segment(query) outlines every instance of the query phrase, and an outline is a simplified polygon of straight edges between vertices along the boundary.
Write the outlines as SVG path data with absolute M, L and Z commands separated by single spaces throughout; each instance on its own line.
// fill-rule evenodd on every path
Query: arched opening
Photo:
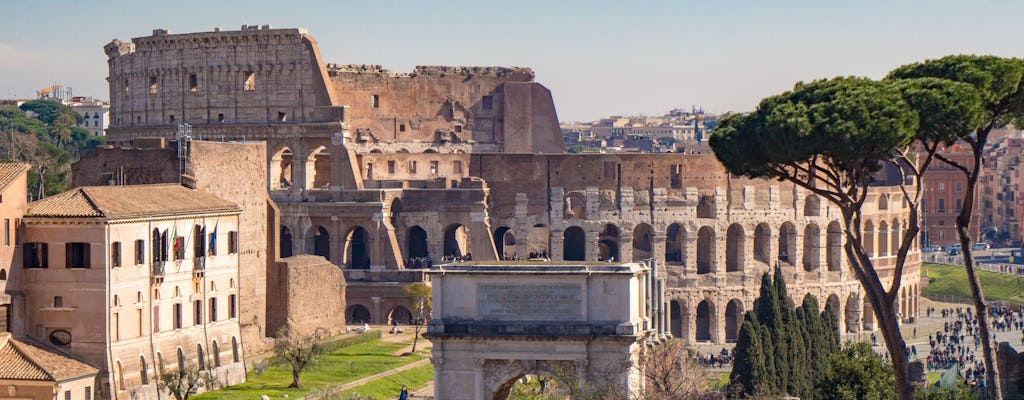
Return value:
M 779 235 L 778 258 L 779 262 L 786 264 L 792 265 L 796 264 L 794 258 L 795 256 L 797 245 L 795 224 L 787 222 L 781 226 Z
M 313 254 L 318 255 L 330 260 L 330 235 L 324 227 L 317 226 L 314 231 L 313 244 Z
M 142 385 L 149 385 L 148 367 L 144 356 L 140 356 L 139 361 L 140 359 L 140 377 Z
M 832 221 L 827 228 L 827 247 L 826 252 L 827 266 L 829 271 L 842 271 L 843 237 L 843 231 L 838 221 Z
M 573 226 L 566 229 L 563 233 L 563 261 L 585 261 L 586 257 L 585 253 L 586 241 L 585 233 L 583 229 L 577 226 Z
M 293 155 L 290 148 L 284 147 L 275 152 L 271 158 L 270 168 L 270 185 L 272 190 L 283 189 L 291 187 L 294 180 L 292 174 L 293 170 L 292 166 L 293 160 Z
M 572 392 L 571 387 L 563 382 L 556 376 L 545 371 L 537 371 L 530 374 L 519 374 L 509 379 L 496 390 L 492 398 L 494 400 L 499 400 L 536 398 L 553 399 L 571 398 Z M 562 373 L 571 373 L 571 370 L 567 370 Z
M 119 391 L 125 391 L 125 385 L 123 373 L 123 368 L 121 363 L 118 359 L 115 363 L 116 384 Z
M 460 224 L 452 224 L 447 227 L 445 231 L 444 244 L 444 256 L 448 257 L 461 258 L 469 254 L 468 247 L 470 239 L 468 229 L 464 226 Z
M 550 245 L 551 233 L 549 227 L 543 224 L 537 224 L 530 228 L 527 240 L 528 241 L 527 248 L 528 254 L 530 258 L 541 258 L 546 259 L 550 258 Z
M 510 228 L 502 226 L 498 228 L 494 231 L 493 239 L 498 255 L 503 258 L 510 258 L 514 256 L 518 256 L 516 245 L 515 235 Z
M 842 317 L 842 310 L 840 301 L 839 297 L 835 294 L 831 294 L 827 299 L 826 304 L 826 308 L 829 309 L 836 319 L 836 321 L 840 321 Z
M 290 257 L 293 255 L 293 239 L 291 231 L 287 226 L 281 224 L 280 237 L 279 250 L 279 254 L 281 258 Z
M 889 255 L 889 228 L 888 223 L 884 220 L 879 222 L 878 230 L 877 247 L 878 250 L 876 254 L 880 257 L 884 257 Z
M 899 220 L 893 220 L 892 222 L 890 238 L 891 243 L 890 248 L 890 254 L 897 255 L 901 245 L 901 241 L 903 234 L 904 236 L 903 228 L 900 224 Z
M 412 314 L 409 309 L 403 306 L 396 306 L 390 310 L 388 316 L 388 320 L 389 324 L 397 323 L 403 325 L 410 325 L 412 321 Z
M 161 353 L 157 351 L 156 356 L 156 362 L 155 369 L 154 373 L 158 380 L 165 372 L 166 374 L 164 360 Z
M 810 272 L 817 271 L 820 267 L 820 252 L 821 248 L 820 243 L 820 228 L 815 224 L 812 223 L 805 226 L 803 241 L 804 243 L 802 259 L 803 258 L 802 262 L 804 270 Z
M 682 308 L 680 304 L 677 300 L 672 300 L 670 303 L 670 331 L 674 338 L 683 338 L 683 325 Z
M 744 311 L 742 302 L 738 299 L 731 299 L 727 305 L 725 313 L 725 327 L 726 343 L 735 343 L 738 337 L 739 329 L 741 325 Z
M 619 247 L 619 242 L 620 232 L 617 226 L 613 224 L 606 224 L 604 226 L 599 234 L 598 249 L 598 256 L 599 260 L 607 260 L 622 261 L 620 256 Z
M 708 342 L 712 341 L 712 312 L 709 300 L 703 300 L 698 304 L 696 312 L 696 341 L 701 342 Z
M 862 311 L 861 318 L 863 323 L 862 326 L 864 330 L 871 331 L 875 329 L 874 313 L 869 301 L 863 301 L 862 304 Z
M 743 249 L 746 238 L 744 230 L 740 224 L 731 224 L 727 230 L 726 253 L 726 272 L 738 272 L 743 271 L 744 262 L 745 262 Z
M 875 256 L 875 240 L 876 234 L 873 222 L 869 220 L 864 224 L 863 233 L 863 246 L 867 255 L 867 256 L 871 257 Z
M 237 339 L 236 337 L 232 337 L 232 359 L 234 363 L 236 363 L 240 362 L 240 350 Z
M 770 256 L 771 228 L 767 223 L 761 223 L 756 226 L 754 236 L 754 257 L 756 261 L 766 265 L 770 264 Z
M 715 206 L 714 197 L 710 195 L 700 195 L 696 209 L 697 218 L 715 218 Z
M 804 206 L 804 216 L 820 216 L 820 200 L 817 196 L 812 194 L 805 197 Z
M 346 258 L 345 263 L 349 269 L 369 269 L 371 264 L 369 234 L 366 229 L 360 226 L 355 226 L 349 233 L 346 238 Z
M 853 333 L 858 332 L 860 324 L 859 317 L 859 313 L 861 309 L 860 304 L 858 304 L 858 299 L 854 294 L 850 294 L 846 300 L 845 311 L 845 321 L 846 331 L 849 333 Z
M 197 344 L 197 359 L 199 370 L 206 370 L 206 360 L 204 350 L 201 344 Z
M 0 281 L 6 281 L 7 279 L 7 274 L 6 269 L 0 269 Z
M 407 245 L 408 257 L 413 258 L 423 258 L 428 257 L 427 233 L 424 229 L 417 225 L 410 228 L 408 232 L 407 241 Z
M 715 237 L 713 229 L 707 226 L 699 228 L 698 234 L 696 259 L 697 263 L 697 274 L 703 274 L 714 272 L 715 246 Z
M 220 350 L 218 344 L 218 343 L 215 339 L 212 343 L 212 356 L 214 363 L 214 367 L 217 368 L 221 366 Z
M 632 261 L 639 261 L 646 260 L 652 257 L 653 233 L 653 228 L 647 224 L 643 223 L 638 225 L 634 228 L 632 241 L 633 247 L 633 254 Z
M 306 171 L 307 175 L 306 184 L 306 189 L 317 189 L 328 188 L 330 184 L 331 174 L 331 166 L 330 155 L 325 146 L 320 146 L 311 152 L 306 162 Z
M 397 229 L 399 226 L 402 207 L 402 199 L 396 198 L 392 200 L 390 208 L 390 222 L 392 226 Z
M 883 193 L 879 195 L 878 202 L 877 207 L 878 205 L 878 210 L 887 210 L 889 207 L 889 199 L 888 195 Z
M 372 317 L 370 311 L 364 306 L 360 304 L 356 304 L 348 307 L 346 311 L 346 318 L 348 323 L 355 324 L 367 323 L 372 322 Z
M 184 353 L 182 349 L 183 348 L 178 347 L 177 349 L 178 367 L 178 371 L 185 371 L 185 360 Z
M 673 223 L 668 227 L 666 239 L 665 256 L 665 263 L 670 264 L 681 265 L 685 263 L 685 254 L 686 232 L 679 223 Z

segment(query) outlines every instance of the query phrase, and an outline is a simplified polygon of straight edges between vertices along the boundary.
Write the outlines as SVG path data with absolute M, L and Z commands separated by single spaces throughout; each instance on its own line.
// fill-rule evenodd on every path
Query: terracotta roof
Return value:
M 235 204 L 208 193 L 187 188 L 178 184 L 155 184 L 151 185 L 101 186 L 80 187 L 29 204 L 25 217 L 118 218 L 152 217 L 210 212 L 241 212 L 240 208 Z
M 15 339 L 7 336 L 7 340 L 0 336 L 0 379 L 36 380 L 41 381 L 57 381 L 97 374 L 98 369 L 49 347 L 39 342 L 29 339 Z
M 0 191 L 6 189 L 16 178 L 30 169 L 30 165 L 25 163 L 13 162 L 0 162 Z

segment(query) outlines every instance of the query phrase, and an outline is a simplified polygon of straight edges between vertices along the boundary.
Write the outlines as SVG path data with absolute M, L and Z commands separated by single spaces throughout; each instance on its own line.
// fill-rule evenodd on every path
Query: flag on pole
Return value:
M 215 223 L 215 227 L 209 238 L 209 244 L 208 251 L 209 255 L 216 255 L 217 230 L 219 224 L 219 220 Z
M 177 231 L 177 227 L 175 223 L 173 230 L 172 237 L 172 245 L 174 257 L 176 258 L 179 251 L 182 245 L 179 237 Z

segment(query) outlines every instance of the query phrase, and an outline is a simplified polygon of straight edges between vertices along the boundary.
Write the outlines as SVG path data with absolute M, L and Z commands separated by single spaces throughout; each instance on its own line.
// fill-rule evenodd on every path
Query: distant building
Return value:
M 70 103 L 70 107 L 79 114 L 83 116 L 83 122 L 77 126 L 88 130 L 95 136 L 104 136 L 109 123 L 109 114 L 110 104 L 87 97 L 74 97 Z
M 29 339 L 14 339 L 10 333 L 0 333 L 0 381 L 4 386 L 4 390 L 9 397 L 2 398 L 32 400 L 73 399 L 92 399 L 94 391 L 93 387 L 98 370 L 87 364 L 57 350 L 49 345 Z

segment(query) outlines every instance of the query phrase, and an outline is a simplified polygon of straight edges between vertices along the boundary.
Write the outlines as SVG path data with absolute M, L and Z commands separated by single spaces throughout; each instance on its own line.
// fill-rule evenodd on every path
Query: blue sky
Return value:
M 879 78 L 897 65 L 954 53 L 989 54 L 1011 57 L 1024 56 L 1023 2 L 1007 0 L 945 1 L 724 1 L 459 1 L 217 1 L 46 1 L 5 2 L 0 32 L 0 98 L 33 96 L 35 90 L 57 82 L 74 88 L 74 94 L 107 98 L 106 59 L 101 47 L 115 37 L 124 40 L 150 34 L 153 28 L 164 28 L 176 33 L 238 28 L 243 24 L 270 24 L 275 27 L 305 27 L 317 39 L 326 62 L 379 64 L 394 71 L 409 71 L 416 65 L 512 65 L 533 67 L 539 81 L 552 90 L 561 121 L 594 119 L 613 114 L 659 114 L 672 108 L 699 105 L 712 112 L 749 111 L 764 97 L 786 90 L 796 82 L 841 75 L 855 75 Z

